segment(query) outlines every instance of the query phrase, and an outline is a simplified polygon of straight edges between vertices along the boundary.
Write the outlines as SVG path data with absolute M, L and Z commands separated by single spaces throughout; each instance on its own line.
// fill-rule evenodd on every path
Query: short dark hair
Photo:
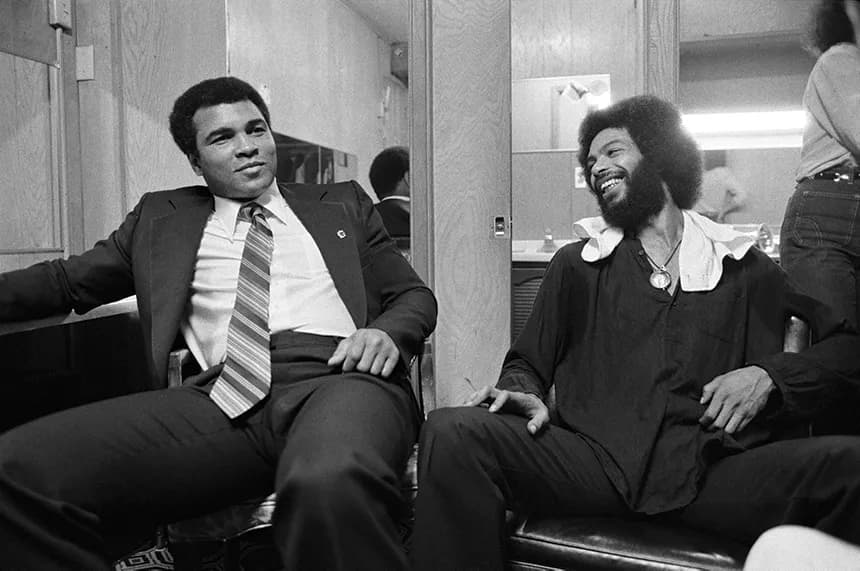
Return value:
M 202 81 L 192 86 L 177 98 L 169 117 L 170 131 L 176 144 L 185 155 L 198 156 L 198 150 L 196 144 L 196 132 L 193 122 L 193 115 L 201 108 L 244 101 L 249 101 L 256 105 L 268 125 L 271 126 L 269 110 L 259 93 L 249 83 L 234 77 L 217 77 Z
M 409 170 L 409 152 L 407 148 L 399 146 L 385 148 L 373 160 L 369 172 L 369 178 L 374 191 L 379 198 L 384 198 L 393 194 L 397 184 Z
M 856 41 L 854 31 L 845 9 L 846 0 L 820 0 L 812 12 L 806 34 L 806 48 L 815 55 L 819 55 L 837 43 L 846 42 L 852 43 Z
M 586 165 L 592 141 L 601 131 L 611 128 L 625 128 L 645 159 L 651 161 L 661 179 L 666 183 L 674 201 L 679 208 L 688 209 L 694 205 L 699 195 L 702 173 L 702 158 L 697 144 L 682 126 L 680 111 L 669 102 L 652 95 L 639 95 L 622 100 L 607 108 L 593 111 L 586 116 L 580 127 L 578 159 L 584 173 L 587 184 L 591 188 L 590 168 Z

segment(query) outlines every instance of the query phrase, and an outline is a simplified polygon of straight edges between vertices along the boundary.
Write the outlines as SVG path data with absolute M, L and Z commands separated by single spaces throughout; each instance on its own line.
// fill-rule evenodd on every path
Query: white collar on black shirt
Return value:
M 743 258 L 757 240 L 750 234 L 739 232 L 728 225 L 716 223 L 693 211 L 683 210 L 684 228 L 679 255 L 680 281 L 682 290 L 690 292 L 713 290 L 719 282 L 723 271 L 722 259 L 727 256 L 737 260 Z M 623 239 L 624 235 L 622 230 L 608 224 L 601 216 L 582 219 L 574 223 L 575 238 L 588 240 L 581 253 L 583 259 L 587 262 L 595 262 L 609 256 Z

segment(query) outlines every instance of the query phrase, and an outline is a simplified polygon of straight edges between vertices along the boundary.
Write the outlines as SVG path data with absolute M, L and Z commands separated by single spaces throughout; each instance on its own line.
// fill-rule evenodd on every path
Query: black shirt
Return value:
M 625 238 L 609 257 L 590 264 L 581 259 L 582 242 L 562 247 L 549 265 L 529 319 L 506 357 L 497 387 L 545 395 L 554 384 L 561 425 L 582 434 L 591 445 L 610 479 L 631 508 L 642 513 L 659 513 L 686 505 L 694 498 L 709 461 L 773 439 L 776 429 L 813 417 L 850 388 L 849 378 L 860 373 L 857 338 L 823 306 L 791 290 L 781 269 L 758 250 L 751 249 L 742 260 L 723 259 L 724 273 L 716 288 L 707 292 L 686 292 L 677 287 L 673 296 L 648 284 L 651 270 L 638 239 Z M 699 403 L 703 386 L 721 374 L 753 363 L 766 369 L 777 386 L 766 408 L 743 430 L 733 437 L 720 430 L 706 430 L 697 423 L 707 407 Z M 782 352 L 785 321 L 790 314 L 805 318 L 821 342 L 800 354 Z

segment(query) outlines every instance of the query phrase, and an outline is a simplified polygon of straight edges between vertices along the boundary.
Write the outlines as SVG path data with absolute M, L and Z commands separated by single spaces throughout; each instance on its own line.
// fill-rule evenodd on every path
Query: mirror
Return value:
M 701 205 L 709 202 L 699 212 L 719 210 L 719 204 L 736 206 L 721 221 L 731 224 L 764 224 L 774 235 L 776 244 L 786 204 L 793 191 L 795 171 L 799 163 L 804 118 L 800 101 L 815 59 L 803 49 L 801 32 L 810 3 L 803 2 L 781 3 L 780 13 L 787 31 L 782 33 L 732 38 L 705 39 L 707 35 L 718 33 L 717 24 L 708 22 L 697 4 L 685 0 L 681 5 L 678 103 L 689 120 L 711 117 L 715 123 L 691 128 L 702 149 L 705 172 Z M 737 199 L 730 197 L 736 187 Z
M 358 165 L 359 173 L 358 179 L 374 199 L 388 231 L 397 241 L 405 255 L 409 256 L 409 243 L 410 193 L 408 171 L 409 127 L 408 68 L 410 27 L 409 0 L 343 0 L 345 4 L 361 16 L 380 38 L 380 50 L 387 52 L 387 69 L 383 69 L 377 116 L 380 146 L 367 152 L 368 162 Z M 369 174 L 372 162 L 383 150 L 394 148 L 406 149 L 405 174 L 403 170 L 403 154 L 398 151 L 390 151 L 378 162 L 379 175 L 373 178 Z
M 357 157 L 353 154 L 324 147 L 285 135 L 277 132 L 273 132 L 277 152 L 278 166 L 276 175 L 279 182 L 290 183 L 310 183 L 323 184 L 357 179 Z
M 700 0 L 680 0 L 679 34 L 680 42 L 678 104 L 685 116 L 713 115 L 719 130 L 693 132 L 703 150 L 703 163 L 707 171 L 703 209 L 712 212 L 729 224 L 765 224 L 777 237 L 785 206 L 794 188 L 794 172 L 799 162 L 802 126 L 777 117 L 777 125 L 751 129 L 752 122 L 744 115 L 740 128 L 732 129 L 725 113 L 800 114 L 803 89 L 815 59 L 802 49 L 801 34 L 810 2 L 750 3 L 742 15 L 729 13 L 723 5 Z M 573 0 L 563 3 L 546 0 L 511 0 L 512 129 L 513 133 L 512 181 L 513 261 L 544 260 L 545 255 L 572 238 L 572 223 L 579 218 L 600 214 L 595 201 L 579 178 L 574 146 L 556 145 L 533 101 L 530 110 L 516 104 L 523 85 L 554 84 L 572 73 L 610 75 L 613 102 L 638 92 L 635 84 L 638 54 L 627 47 L 640 33 L 642 4 L 632 0 L 608 4 L 597 0 Z M 731 184 L 738 192 L 727 197 L 726 187 Z M 566 120 L 575 123 L 576 115 L 569 113 Z

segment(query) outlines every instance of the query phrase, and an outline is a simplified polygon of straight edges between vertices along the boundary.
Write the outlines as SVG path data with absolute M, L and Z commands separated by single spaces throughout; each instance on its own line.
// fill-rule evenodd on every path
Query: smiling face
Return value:
M 592 190 L 596 196 L 603 216 L 608 224 L 630 231 L 637 231 L 662 209 L 667 199 L 667 193 L 659 174 L 652 163 L 643 156 L 627 131 L 622 128 L 608 128 L 598 133 L 592 142 L 586 164 L 589 174 L 589 180 Z
M 629 193 L 630 179 L 632 174 L 643 158 L 637 146 L 625 128 L 608 128 L 598 133 L 592 140 L 586 164 L 591 188 L 601 203 L 609 206 L 622 200 Z
M 198 109 L 193 116 L 197 156 L 188 156 L 195 173 L 204 178 L 212 194 L 226 198 L 243 201 L 254 199 L 264 192 L 273 182 L 276 170 L 276 147 L 269 127 L 259 109 L 251 101 L 245 100 Z

